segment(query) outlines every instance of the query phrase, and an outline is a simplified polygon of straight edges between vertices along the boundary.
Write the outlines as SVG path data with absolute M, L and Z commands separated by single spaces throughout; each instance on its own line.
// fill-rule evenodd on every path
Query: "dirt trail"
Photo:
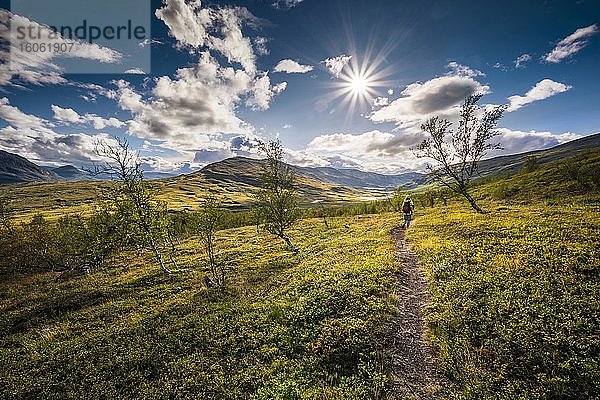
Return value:
M 427 303 L 426 282 L 419 266 L 416 254 L 409 249 L 404 239 L 404 230 L 397 227 L 392 230 L 392 234 L 396 247 L 396 255 L 402 266 L 397 276 L 398 280 L 397 290 L 399 315 L 398 319 L 394 321 L 392 328 L 393 334 L 390 339 L 390 345 L 393 350 L 392 363 L 393 380 L 392 385 L 394 399 L 443 399 L 447 398 L 448 381 L 437 372 L 435 358 L 424 335 L 424 329 L 423 310 Z

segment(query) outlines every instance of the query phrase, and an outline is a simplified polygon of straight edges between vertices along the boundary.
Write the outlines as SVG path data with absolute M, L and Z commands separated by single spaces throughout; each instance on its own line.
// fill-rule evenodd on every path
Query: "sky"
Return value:
M 401 0 L 260 0 L 236 1 L 132 0 L 136 7 L 115 12 L 84 7 L 80 10 L 38 0 L 39 8 L 29 0 L 0 1 L 0 149 L 24 156 L 37 164 L 49 166 L 74 165 L 82 168 L 99 160 L 93 149 L 98 139 L 110 142 L 116 137 L 127 139 L 138 152 L 146 170 L 165 172 L 189 172 L 209 163 L 238 155 L 257 157 L 257 141 L 279 139 L 286 150 L 286 161 L 302 166 L 328 166 L 391 173 L 423 169 L 426 160 L 416 158 L 412 150 L 425 136 L 419 126 L 434 115 L 457 122 L 460 105 L 469 94 L 482 93 L 481 106 L 506 105 L 507 109 L 498 126 L 502 148 L 487 155 L 493 156 L 546 148 L 600 131 L 600 78 L 600 1 L 590 0 L 467 1 Z M 102 25 L 120 25 L 125 17 L 147 18 L 148 29 L 143 39 L 92 41 L 60 36 L 52 42 L 70 46 L 69 53 L 18 52 L 23 42 L 9 24 L 47 28 L 53 21 L 40 20 L 54 12 L 66 21 L 102 15 Z M 28 41 L 45 41 L 41 35 Z

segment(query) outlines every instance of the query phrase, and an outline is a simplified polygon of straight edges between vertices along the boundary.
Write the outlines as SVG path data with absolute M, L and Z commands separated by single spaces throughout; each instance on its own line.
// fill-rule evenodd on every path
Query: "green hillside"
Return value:
M 201 281 L 209 266 L 196 236 L 181 241 L 177 258 L 181 269 L 168 276 L 160 273 L 148 254 L 121 254 L 115 267 L 82 274 L 31 273 L 9 270 L 0 271 L 0 393 L 3 399 L 149 398 L 214 399 L 394 399 L 389 365 L 395 347 L 386 340 L 399 317 L 395 300 L 400 268 L 390 233 L 402 218 L 395 213 L 385 213 L 331 218 L 328 230 L 321 219 L 305 219 L 289 233 L 302 252 L 292 256 L 279 241 L 250 227 L 220 231 L 217 238 L 217 259 L 228 268 L 228 283 L 225 290 L 207 289 Z M 460 198 L 450 198 L 447 206 L 421 207 L 418 192 L 415 222 L 406 238 L 418 255 L 428 279 L 430 303 L 425 311 L 429 338 L 439 358 L 441 371 L 454 383 L 451 399 L 590 399 L 599 398 L 600 299 L 600 195 L 598 183 L 600 152 L 592 149 L 586 153 L 540 166 L 531 165 L 517 174 L 480 182 L 473 193 L 487 214 L 474 214 Z M 191 184 L 175 179 L 164 183 L 165 187 Z M 44 201 L 32 193 L 29 202 Z M 78 198 L 77 186 L 71 187 L 73 198 Z M 174 201 L 185 206 L 183 197 Z
M 170 210 L 196 209 L 209 194 L 219 198 L 227 208 L 234 209 L 248 208 L 259 185 L 260 164 L 243 158 L 235 158 L 211 165 L 199 172 L 172 178 L 150 181 L 150 183 L 157 193 L 157 199 L 167 201 Z M 93 208 L 94 204 L 103 197 L 107 196 L 114 183 L 109 181 L 88 181 L 66 182 L 43 182 L 0 185 L 0 197 L 7 198 L 21 219 L 27 219 L 38 213 L 53 219 L 65 214 L 85 213 Z M 302 175 L 298 175 L 298 192 L 305 205 L 317 200 L 340 203 L 358 201 L 363 197 L 380 196 L 382 192 L 375 190 L 362 190 L 321 182 Z
M 462 399 L 591 399 L 600 397 L 600 360 L 597 356 L 600 349 L 600 339 L 596 333 L 600 327 L 600 251 L 600 152 L 591 148 L 587 153 L 524 170 L 517 174 L 483 183 L 474 189 L 479 202 L 490 213 L 484 215 L 473 213 L 463 202 L 452 201 L 446 206 L 421 209 L 413 229 L 408 232 L 408 240 L 419 256 L 427 272 L 431 301 L 427 318 L 430 337 L 440 356 L 442 370 L 460 384 Z
M 220 232 L 218 241 L 219 260 L 230 268 L 231 281 L 224 292 L 207 289 L 202 283 L 207 263 L 195 238 L 183 243 L 179 260 L 183 270 L 169 276 L 161 275 L 150 261 L 134 260 L 118 268 L 81 276 L 62 278 L 49 274 L 3 278 L 0 293 L 0 377 L 2 398 L 78 399 L 84 396 L 91 398 L 169 398 L 170 392 L 183 399 L 300 398 L 377 398 L 383 391 L 386 380 L 385 323 L 393 314 L 392 293 L 393 272 L 396 268 L 389 231 L 399 220 L 389 215 L 336 219 L 328 231 L 318 220 L 306 220 L 290 233 L 304 252 L 292 258 L 280 243 L 248 228 Z

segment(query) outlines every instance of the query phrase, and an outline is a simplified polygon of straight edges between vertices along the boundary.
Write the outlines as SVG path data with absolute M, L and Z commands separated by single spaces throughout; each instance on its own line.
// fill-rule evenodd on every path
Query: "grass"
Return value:
M 51 274 L 12 275 L 8 270 L 0 277 L 0 399 L 140 398 L 267 399 L 375 399 L 388 397 L 390 349 L 383 346 L 390 319 L 397 317 L 394 302 L 394 276 L 398 268 L 389 231 L 400 222 L 399 216 L 390 213 L 330 218 L 331 228 L 326 231 L 320 219 L 305 219 L 289 235 L 303 251 L 299 256 L 290 255 L 283 244 L 248 227 L 220 231 L 217 245 L 219 261 L 230 270 L 226 290 L 208 290 L 201 282 L 209 267 L 194 237 L 180 244 L 178 259 L 183 269 L 170 276 L 162 275 L 147 256 L 124 255 L 120 266 L 86 275 L 58 276 Z M 600 323 L 600 193 L 589 178 L 599 175 L 600 155 L 592 151 L 567 164 L 560 161 L 501 178 L 488 179 L 475 186 L 473 194 L 488 214 L 474 214 L 462 200 L 450 199 L 447 207 L 417 208 L 415 223 L 406 236 L 428 275 L 431 302 L 426 312 L 429 339 L 440 357 L 442 371 L 458 384 L 453 399 L 600 399 Z M 26 185 L 12 194 L 31 210 L 50 205 L 50 186 L 43 186 L 40 193 Z M 173 181 L 182 198 L 164 188 L 163 197 L 170 194 L 177 207 L 184 207 L 203 187 L 201 183 Z M 71 209 L 89 186 L 66 183 L 57 193 L 73 192 L 54 212 Z
M 561 176 L 561 162 L 545 168 L 486 183 L 475 190 L 483 207 L 491 213 L 482 215 L 475 214 L 462 203 L 452 202 L 447 206 L 420 210 L 414 229 L 409 231 L 408 239 L 427 271 L 431 301 L 427 317 L 430 338 L 441 358 L 443 371 L 459 383 L 461 389 L 456 395 L 463 399 L 590 399 L 600 397 L 600 340 L 599 335 L 600 299 L 600 194 L 576 182 Z M 598 165 L 598 157 L 592 155 L 587 158 L 587 166 Z
M 110 189 L 115 186 L 113 182 L 105 181 L 82 181 L 78 182 L 52 182 L 0 185 L 0 196 L 9 200 L 19 220 L 28 220 L 36 214 L 40 214 L 53 221 L 66 214 L 86 214 L 93 210 L 99 199 L 110 197 Z M 151 181 L 151 186 L 157 190 L 157 200 L 167 201 L 170 210 L 176 211 L 187 210 L 197 210 L 202 204 L 207 195 L 213 195 L 219 198 L 224 206 L 233 210 L 248 209 L 253 201 L 256 190 L 256 177 L 252 180 L 246 176 L 239 178 L 240 171 L 225 171 L 221 176 L 209 177 L 199 174 L 193 174 L 160 180 Z M 332 185 L 316 181 L 303 176 L 298 176 L 298 193 L 306 205 L 316 200 L 339 204 L 344 204 L 359 201 L 361 197 L 379 195 L 382 191 L 372 190 L 362 190 Z
M 2 281 L 0 294 L 0 392 L 3 399 L 38 398 L 50 399 L 91 398 L 312 399 L 367 399 L 383 397 L 387 380 L 387 352 L 382 346 L 387 321 L 394 315 L 392 277 L 397 267 L 389 232 L 397 217 L 375 216 L 332 219 L 332 227 L 327 231 L 319 220 L 304 220 L 291 234 L 303 252 L 298 256 L 291 256 L 280 242 L 256 233 L 252 228 L 221 231 L 218 242 L 219 260 L 231 270 L 226 291 L 208 290 L 201 283 L 208 266 L 194 239 L 183 243 L 179 259 L 185 269 L 170 276 L 161 275 L 155 266 L 132 262 L 129 266 L 63 279 L 51 274 L 16 276 Z

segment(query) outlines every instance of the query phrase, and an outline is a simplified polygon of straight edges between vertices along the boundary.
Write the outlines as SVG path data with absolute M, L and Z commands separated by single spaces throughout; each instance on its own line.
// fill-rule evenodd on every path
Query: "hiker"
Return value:
M 404 229 L 408 229 L 411 221 L 414 208 L 414 203 L 409 193 L 405 198 L 402 207 L 402 211 L 404 215 L 404 220 L 403 227 Z

